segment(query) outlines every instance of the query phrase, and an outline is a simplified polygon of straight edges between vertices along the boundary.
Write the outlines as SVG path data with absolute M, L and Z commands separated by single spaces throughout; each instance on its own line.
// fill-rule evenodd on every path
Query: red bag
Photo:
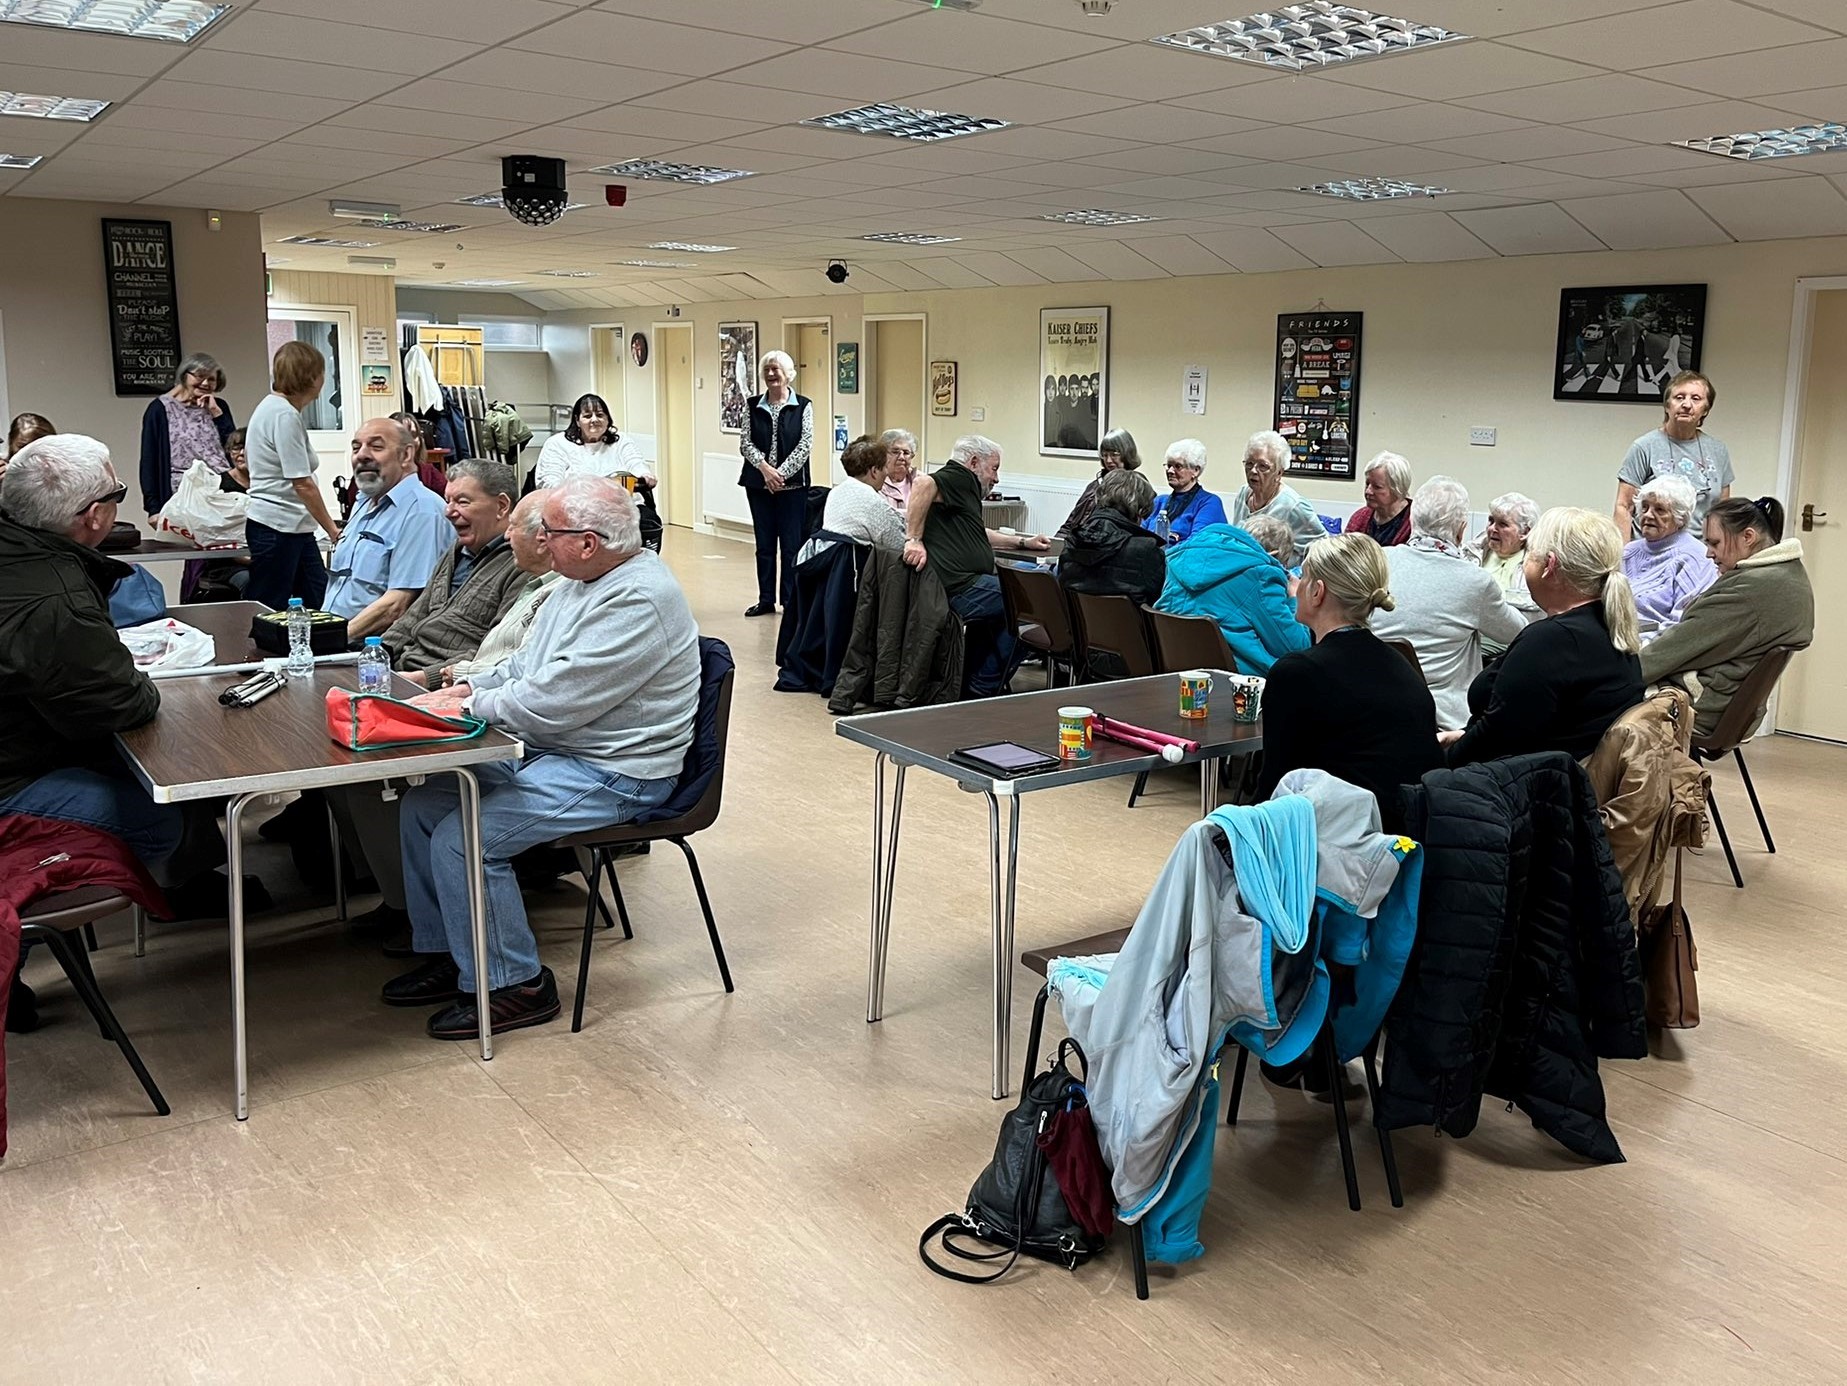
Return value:
M 470 715 L 450 716 L 389 696 L 332 688 L 326 694 L 327 724 L 330 736 L 339 745 L 350 750 L 380 749 L 452 741 L 466 741 L 482 735 L 488 726 L 484 720 Z

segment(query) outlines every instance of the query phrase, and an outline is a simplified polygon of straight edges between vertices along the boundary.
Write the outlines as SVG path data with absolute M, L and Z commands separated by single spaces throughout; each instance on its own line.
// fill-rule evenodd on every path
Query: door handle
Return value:
M 1801 530 L 1807 533 L 1815 528 L 1814 521 L 1826 518 L 1827 512 L 1815 510 L 1814 505 L 1811 503 L 1803 505 L 1801 515 Z

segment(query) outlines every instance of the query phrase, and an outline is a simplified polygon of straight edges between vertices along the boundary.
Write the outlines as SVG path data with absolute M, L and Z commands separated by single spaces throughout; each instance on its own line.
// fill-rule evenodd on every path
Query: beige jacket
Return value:
M 1676 847 L 1701 847 L 1705 842 L 1707 773 L 1687 753 L 1694 722 L 1687 693 L 1669 686 L 1634 706 L 1608 728 L 1592 755 L 1583 762 L 1600 806 L 1600 813 L 1634 920 L 1657 902 Z

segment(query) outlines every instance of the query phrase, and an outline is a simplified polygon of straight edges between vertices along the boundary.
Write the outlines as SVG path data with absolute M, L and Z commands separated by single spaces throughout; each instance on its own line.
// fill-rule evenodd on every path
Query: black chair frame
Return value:
M 116 1043 L 159 1115 L 171 1115 L 171 1109 L 130 1039 L 101 992 L 88 956 L 89 948 L 74 943 L 71 934 L 54 923 L 33 921 L 29 907 L 21 922 L 21 947 L 42 942 L 59 963 L 74 990 L 97 1023 L 103 1036 Z M 127 901 L 119 898 L 111 912 L 117 911 Z M 93 938 L 93 930 L 85 920 L 85 928 Z

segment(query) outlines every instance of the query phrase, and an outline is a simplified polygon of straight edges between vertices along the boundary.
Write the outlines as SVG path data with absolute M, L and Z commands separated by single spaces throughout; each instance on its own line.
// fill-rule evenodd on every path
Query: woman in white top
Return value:
M 593 475 L 629 479 L 641 516 L 644 545 L 659 551 L 661 528 L 652 493 L 658 482 L 655 469 L 632 441 L 619 436 L 607 403 L 597 394 L 584 394 L 573 407 L 571 421 L 564 433 L 552 436 L 544 443 L 534 470 L 531 487 L 548 490 L 574 475 Z
M 317 349 L 305 342 L 289 341 L 276 350 L 272 366 L 272 392 L 259 402 L 245 428 L 250 481 L 246 531 L 251 560 L 245 597 L 273 609 L 285 608 L 289 597 L 300 597 L 308 608 L 317 608 L 324 598 L 329 577 L 313 534 L 317 526 L 336 544 L 342 529 L 332 517 L 315 476 L 317 463 L 301 411 L 320 395 L 325 379 L 325 359 Z
M 902 551 L 905 539 L 905 522 L 881 492 L 885 477 L 887 446 L 883 441 L 864 434 L 852 442 L 841 455 L 841 464 L 850 480 L 829 490 L 820 528 L 862 544 Z

